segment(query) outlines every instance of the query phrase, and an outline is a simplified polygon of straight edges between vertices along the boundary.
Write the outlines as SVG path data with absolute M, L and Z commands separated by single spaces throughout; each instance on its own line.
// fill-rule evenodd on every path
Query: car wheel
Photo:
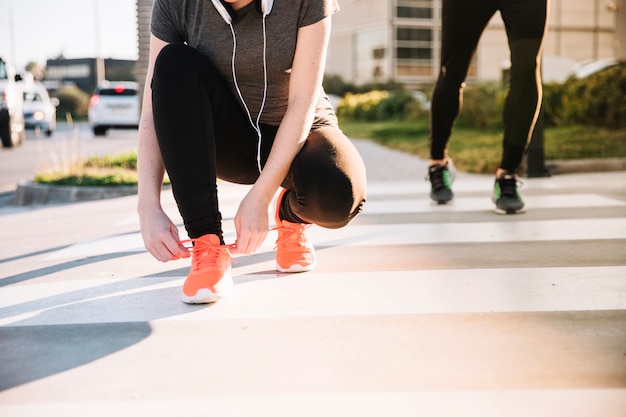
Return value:
M 9 148 L 20 145 L 24 139 L 25 133 L 23 122 L 21 125 L 16 123 L 9 113 L 4 111 L 0 119 L 3 122 L 0 126 L 0 136 L 2 143 L 3 147 Z
M 93 132 L 95 136 L 105 136 L 107 131 L 107 128 L 102 126 L 96 126 L 93 128 Z

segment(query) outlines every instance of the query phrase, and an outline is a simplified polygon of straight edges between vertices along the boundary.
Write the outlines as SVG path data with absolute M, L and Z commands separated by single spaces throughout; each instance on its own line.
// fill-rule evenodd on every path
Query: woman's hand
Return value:
M 267 235 L 269 226 L 268 215 L 268 210 L 270 199 L 255 196 L 253 188 L 241 202 L 234 221 L 237 236 L 234 248 L 232 250 L 232 254 L 250 254 L 257 250 L 263 243 Z
M 190 251 L 181 245 L 177 227 L 169 218 L 160 207 L 140 212 L 140 227 L 144 244 L 148 252 L 159 261 L 164 262 L 177 259 L 190 257 Z

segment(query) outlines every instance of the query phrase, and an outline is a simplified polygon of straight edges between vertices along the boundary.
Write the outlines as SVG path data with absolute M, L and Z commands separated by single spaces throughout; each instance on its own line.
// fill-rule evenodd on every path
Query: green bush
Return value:
M 544 123 L 546 127 L 561 126 L 565 123 L 563 112 L 564 112 L 564 108 L 570 100 L 567 98 L 566 91 L 566 85 L 564 84 L 552 82 L 554 83 L 548 83 L 543 86 L 543 98 L 542 107 Z
M 611 129 L 622 129 L 626 127 L 626 65 L 615 66 L 583 79 L 570 78 L 564 83 L 546 83 L 543 87 L 543 101 L 542 108 L 545 127 L 577 125 L 600 127 Z M 339 76 L 328 78 L 330 92 L 344 97 L 338 106 L 337 115 L 341 118 L 359 121 L 379 121 L 423 118 L 428 113 L 420 109 L 419 104 L 410 93 L 392 82 L 355 86 L 344 83 Z M 467 86 L 463 92 L 462 108 L 456 123 L 463 127 L 479 129 L 501 130 L 503 126 L 502 115 L 508 89 L 498 83 L 486 82 Z M 361 92 L 340 93 L 348 89 Z
M 461 126 L 471 127 L 479 129 L 492 128 L 502 128 L 502 114 L 507 91 L 498 84 L 491 82 L 486 82 L 469 86 L 464 89 L 461 110 L 457 122 Z
M 569 79 L 565 86 L 563 113 L 563 120 L 567 125 L 580 124 L 615 129 L 626 128 L 626 89 L 626 65 L 612 67 L 583 79 Z
M 327 94 L 334 94 L 338 96 L 342 97 L 348 93 L 354 93 L 357 91 L 357 87 L 354 84 L 344 81 L 341 76 L 332 74 L 324 75 L 323 86 L 324 89 Z
M 327 74 L 324 76 L 323 85 L 324 89 L 327 94 L 333 94 L 342 97 L 349 93 L 356 94 L 366 93 L 374 90 L 395 91 L 401 91 L 405 90 L 405 86 L 402 84 L 393 80 L 389 80 L 380 82 L 371 82 L 359 85 L 356 85 L 350 82 L 345 81 L 340 75 L 334 74 Z
M 413 97 L 411 93 L 403 90 L 394 91 L 378 90 L 373 90 L 366 93 L 357 94 L 347 93 L 340 101 L 337 111 L 337 115 L 341 118 L 346 119 L 366 121 L 401 120 L 411 118 L 418 118 L 427 113 L 420 108 L 420 103 Z
M 393 91 L 384 99 L 378 104 L 378 120 L 391 120 L 416 119 L 421 117 L 428 113 L 421 109 L 420 104 L 414 96 L 409 91 Z
M 133 151 L 125 154 L 100 156 L 89 158 L 85 163 L 85 167 L 98 168 L 120 168 L 130 170 L 137 170 L 137 153 Z
M 75 86 L 63 86 L 55 92 L 54 96 L 58 98 L 60 103 L 57 109 L 57 113 L 59 116 L 63 116 L 68 113 L 71 114 L 73 118 L 84 117 L 87 115 L 89 103 L 89 95 Z
M 347 93 L 341 100 L 337 109 L 337 115 L 340 117 L 356 120 L 373 121 L 377 120 L 378 114 L 378 107 L 381 102 L 388 97 L 389 93 L 386 91 L 374 90 L 367 93 L 359 94 Z

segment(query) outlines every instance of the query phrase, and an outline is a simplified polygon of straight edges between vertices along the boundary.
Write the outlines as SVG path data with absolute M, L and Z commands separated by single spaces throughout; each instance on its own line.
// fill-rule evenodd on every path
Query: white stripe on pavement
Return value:
M 8 287 L 3 289 L 3 298 L 0 305 L 0 326 L 19 326 L 94 323 L 149 322 L 161 320 L 193 320 L 251 318 L 257 319 L 274 318 L 347 316 L 387 316 L 392 315 L 509 312 L 536 312 L 618 310 L 626 310 L 626 266 L 609 267 L 476 269 L 332 273 L 276 274 L 252 274 L 239 277 L 235 268 L 235 296 L 218 302 L 210 308 L 192 307 L 180 302 L 180 290 L 185 277 L 153 277 L 122 280 L 88 279 Z
M 311 235 L 314 243 L 317 247 L 343 245 L 401 245 L 416 244 L 457 243 L 541 241 L 610 239 L 626 239 L 626 218 L 609 218 L 607 219 L 571 219 L 561 220 L 493 222 L 401 224 L 365 225 L 353 224 L 341 229 L 325 229 L 318 227 L 311 228 Z M 49 260 L 100 255 L 124 252 L 140 252 L 145 250 L 139 233 L 134 233 L 80 242 L 58 251 L 45 258 Z M 259 252 L 274 250 L 275 232 L 270 232 Z M 232 229 L 225 228 L 224 237 L 227 243 L 234 243 L 235 235 Z
M 480 197 L 478 198 L 456 198 L 452 203 L 444 205 L 433 205 L 429 199 L 418 199 L 370 200 L 365 203 L 363 214 L 390 214 L 459 211 L 493 211 L 494 206 L 489 197 Z M 527 209 L 552 209 L 607 207 L 626 206 L 626 202 L 594 194 L 566 194 L 562 195 L 540 196 L 524 196 L 525 205 Z

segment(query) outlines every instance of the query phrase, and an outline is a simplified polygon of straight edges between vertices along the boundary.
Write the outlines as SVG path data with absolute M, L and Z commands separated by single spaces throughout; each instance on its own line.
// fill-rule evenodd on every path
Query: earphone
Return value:
M 256 132 L 258 137 L 257 152 L 257 166 L 260 174 L 262 170 L 261 163 L 261 152 L 262 136 L 260 128 L 260 118 L 264 108 L 267 95 L 267 70 L 266 53 L 267 45 L 265 19 L 267 15 L 271 12 L 273 5 L 273 0 L 254 0 L 258 12 L 262 15 L 263 29 L 263 60 L 264 82 L 264 90 L 262 102 L 257 116 L 256 123 L 253 122 L 251 114 L 240 90 L 237 81 L 235 67 L 236 43 L 236 37 L 233 25 L 233 19 L 236 19 L 236 13 L 227 3 L 226 5 L 220 0 L 211 0 L 214 6 L 224 21 L 230 27 L 233 40 L 233 49 L 231 63 L 231 70 L 235 88 L 243 105 L 248 117 L 250 123 Z
M 220 0 L 212 0 L 213 5 L 227 24 L 231 24 L 236 15 L 234 11 Z M 256 7 L 257 11 L 264 17 L 270 13 L 272 9 L 274 0 L 254 0 Z

